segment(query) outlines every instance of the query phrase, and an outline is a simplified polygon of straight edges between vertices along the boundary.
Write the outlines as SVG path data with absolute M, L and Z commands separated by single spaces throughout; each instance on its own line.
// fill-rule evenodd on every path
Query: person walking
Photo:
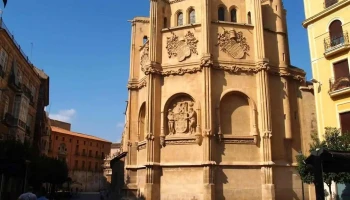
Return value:
M 33 188 L 31 187 L 29 187 L 27 192 L 22 194 L 18 197 L 18 200 L 37 200 L 37 196 L 33 193 Z

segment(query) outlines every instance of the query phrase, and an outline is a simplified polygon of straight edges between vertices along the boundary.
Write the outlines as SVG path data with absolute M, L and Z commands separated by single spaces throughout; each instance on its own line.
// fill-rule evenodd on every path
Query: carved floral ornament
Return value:
M 197 45 L 198 41 L 194 36 L 193 32 L 188 31 L 184 38 L 180 38 L 176 35 L 173 32 L 171 37 L 167 37 L 167 43 L 166 47 L 168 54 L 169 58 L 173 57 L 177 57 L 178 61 L 181 62 L 188 58 L 193 54 L 197 54 L 198 55 L 197 49 Z
M 218 43 L 216 44 L 220 49 L 222 51 L 234 58 L 237 59 L 243 59 L 245 55 L 249 55 L 248 52 L 250 49 L 249 45 L 247 44 L 246 39 L 241 31 L 237 32 L 235 30 L 227 31 L 225 30 L 222 34 L 218 33 Z
M 140 62 L 141 68 L 142 68 L 148 64 L 149 64 L 149 40 L 147 40 L 147 42 L 141 47 L 140 52 L 141 50 L 140 55 Z

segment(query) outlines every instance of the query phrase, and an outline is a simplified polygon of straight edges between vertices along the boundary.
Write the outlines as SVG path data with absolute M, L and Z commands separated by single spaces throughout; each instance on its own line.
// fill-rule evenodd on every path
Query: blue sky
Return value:
M 22 48 L 36 66 L 44 70 L 50 77 L 50 105 L 47 109 L 52 117 L 72 122 L 72 130 L 98 136 L 114 142 L 120 141 L 124 122 L 124 114 L 127 97 L 127 90 L 126 86 L 129 74 L 129 58 L 131 25 L 127 21 L 136 16 L 149 16 L 149 0 L 126 1 L 116 0 L 62 0 L 58 1 L 46 0 L 9 0 L 7 5 L 3 12 L 3 18 L 6 25 Z M 308 74 L 308 80 L 311 76 L 309 52 L 306 31 L 301 24 L 304 19 L 304 10 L 302 1 L 293 1 L 285 0 L 284 4 L 287 11 L 289 38 L 292 64 L 304 69 Z

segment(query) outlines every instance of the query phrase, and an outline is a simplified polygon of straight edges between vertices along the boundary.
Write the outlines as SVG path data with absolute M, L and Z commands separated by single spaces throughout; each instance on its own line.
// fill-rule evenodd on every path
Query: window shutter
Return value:
M 342 24 L 340 20 L 336 20 L 332 22 L 329 27 L 329 32 L 331 39 L 334 38 L 341 37 L 343 35 Z
M 342 131 L 344 133 L 348 132 L 349 134 L 350 132 L 350 112 L 345 112 L 347 113 L 341 113 L 340 115 L 340 119 Z
M 349 75 L 349 68 L 348 61 L 347 59 L 342 61 L 341 61 L 334 64 L 333 63 L 334 72 L 334 76 L 335 80 L 339 80 L 337 79 L 344 77 L 348 77 Z

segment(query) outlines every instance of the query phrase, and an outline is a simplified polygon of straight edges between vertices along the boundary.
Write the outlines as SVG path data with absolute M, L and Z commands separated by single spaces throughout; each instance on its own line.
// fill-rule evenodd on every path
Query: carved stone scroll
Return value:
M 250 49 L 249 45 L 247 44 L 246 39 L 241 31 L 239 32 L 234 31 L 236 30 L 227 31 L 225 30 L 222 34 L 218 33 L 218 42 L 215 46 L 219 46 L 220 50 L 226 53 L 232 57 L 236 59 L 243 59 L 245 55 L 249 55 L 248 52 Z
M 169 58 L 173 57 L 177 57 L 179 62 L 181 62 L 188 58 L 193 54 L 197 54 L 198 55 L 197 49 L 197 45 L 198 41 L 194 36 L 193 32 L 188 31 L 188 32 L 184 37 L 184 39 L 180 39 L 173 32 L 171 37 L 167 37 L 167 44 L 166 48 L 168 53 Z

